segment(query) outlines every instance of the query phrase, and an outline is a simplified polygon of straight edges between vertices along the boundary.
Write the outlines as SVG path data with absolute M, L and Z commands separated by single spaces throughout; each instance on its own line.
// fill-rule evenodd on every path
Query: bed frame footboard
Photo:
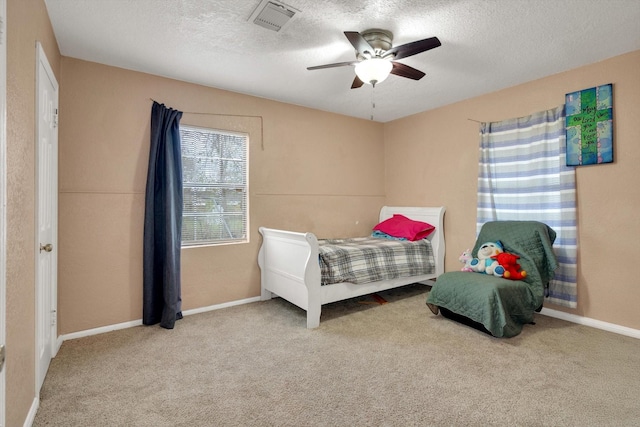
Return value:
M 321 307 L 320 285 L 321 277 L 319 262 L 318 240 L 313 233 L 303 233 L 272 229 L 260 227 L 259 230 L 263 238 L 263 242 L 259 252 L 258 261 L 261 271 L 261 300 L 267 300 L 277 295 L 307 311 L 307 328 L 313 328 L 319 326 Z

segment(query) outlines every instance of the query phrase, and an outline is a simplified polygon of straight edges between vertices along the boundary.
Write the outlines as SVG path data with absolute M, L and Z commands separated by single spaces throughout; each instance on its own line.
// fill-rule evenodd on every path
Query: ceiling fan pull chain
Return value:
M 375 86 L 372 86 L 371 99 L 372 109 L 371 118 L 372 122 L 374 120 L 375 102 Z

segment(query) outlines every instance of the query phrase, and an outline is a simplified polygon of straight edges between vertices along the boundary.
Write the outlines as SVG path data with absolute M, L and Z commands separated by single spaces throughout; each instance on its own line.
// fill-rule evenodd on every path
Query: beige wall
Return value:
M 604 269 L 602 265 L 616 265 L 631 249 L 631 236 L 638 235 L 638 225 L 630 219 L 640 200 L 637 187 L 616 184 L 637 181 L 635 166 L 639 151 L 633 141 L 638 107 L 634 100 L 640 89 L 634 70 L 639 64 L 640 51 L 592 65 L 399 120 L 383 125 L 63 57 L 60 130 L 60 214 L 59 333 L 63 334 L 141 318 L 141 267 L 143 202 L 148 151 L 150 97 L 185 112 L 182 123 L 244 131 L 251 133 L 250 167 L 251 244 L 183 250 L 183 296 L 184 310 L 256 296 L 259 291 L 259 271 L 255 262 L 259 244 L 258 225 L 313 231 L 323 236 L 367 232 L 381 203 L 446 205 L 447 270 L 458 269 L 457 254 L 473 244 L 475 232 L 478 121 L 494 121 L 528 114 L 562 104 L 567 92 L 610 82 L 614 83 L 615 113 L 615 164 L 577 168 L 580 234 L 579 306 L 573 313 L 629 327 L 640 328 L 634 303 L 640 299 L 636 282 L 629 268 Z M 614 201 L 617 208 L 614 216 L 607 211 Z M 386 176 L 379 172 L 386 159 Z
M 384 204 L 384 157 L 382 124 L 237 94 L 64 57 L 61 62 L 62 90 L 60 100 L 59 171 L 59 279 L 58 283 L 59 333 L 63 334 L 140 319 L 142 315 L 142 248 L 144 201 L 149 145 L 151 98 L 185 112 L 180 123 L 249 132 L 250 136 L 250 244 L 184 249 L 182 253 L 182 297 L 184 310 L 259 296 L 259 271 L 257 257 L 260 240 L 258 226 L 282 227 L 302 231 L 311 230 L 324 237 L 367 232 L 375 223 L 379 209 Z
M 6 375 L 6 426 L 22 426 L 35 397 L 35 212 L 35 93 L 36 41 L 40 41 L 52 68 L 59 81 L 60 56 L 43 0 L 8 0 L 7 5 L 7 249 L 7 307 L 6 342 L 7 352 Z
M 458 255 L 475 242 L 475 216 L 479 129 L 478 121 L 494 121 L 523 116 L 563 104 L 565 93 L 609 83 L 614 83 L 614 164 L 577 167 L 577 186 L 579 238 L 578 305 L 576 310 L 548 307 L 640 330 L 640 281 L 629 257 L 635 251 L 640 233 L 638 214 L 640 206 L 640 145 L 637 138 L 640 133 L 640 77 L 640 50 L 601 62 L 385 124 L 386 192 L 388 204 L 442 204 L 447 206 L 445 221 L 447 248 L 446 270 L 459 270 Z

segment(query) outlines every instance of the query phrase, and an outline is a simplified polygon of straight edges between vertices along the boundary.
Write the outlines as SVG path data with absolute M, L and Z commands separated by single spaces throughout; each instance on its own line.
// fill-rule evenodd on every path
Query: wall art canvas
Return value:
M 566 118 L 566 162 L 568 166 L 588 165 L 613 162 L 613 102 L 612 83 L 566 94 L 565 100 Z

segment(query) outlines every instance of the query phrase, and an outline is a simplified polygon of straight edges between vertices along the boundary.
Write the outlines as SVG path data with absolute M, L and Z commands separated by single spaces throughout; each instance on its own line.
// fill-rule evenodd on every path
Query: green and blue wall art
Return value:
M 566 156 L 567 166 L 588 165 L 613 162 L 613 101 L 612 84 L 599 86 L 566 94 L 565 98 Z

